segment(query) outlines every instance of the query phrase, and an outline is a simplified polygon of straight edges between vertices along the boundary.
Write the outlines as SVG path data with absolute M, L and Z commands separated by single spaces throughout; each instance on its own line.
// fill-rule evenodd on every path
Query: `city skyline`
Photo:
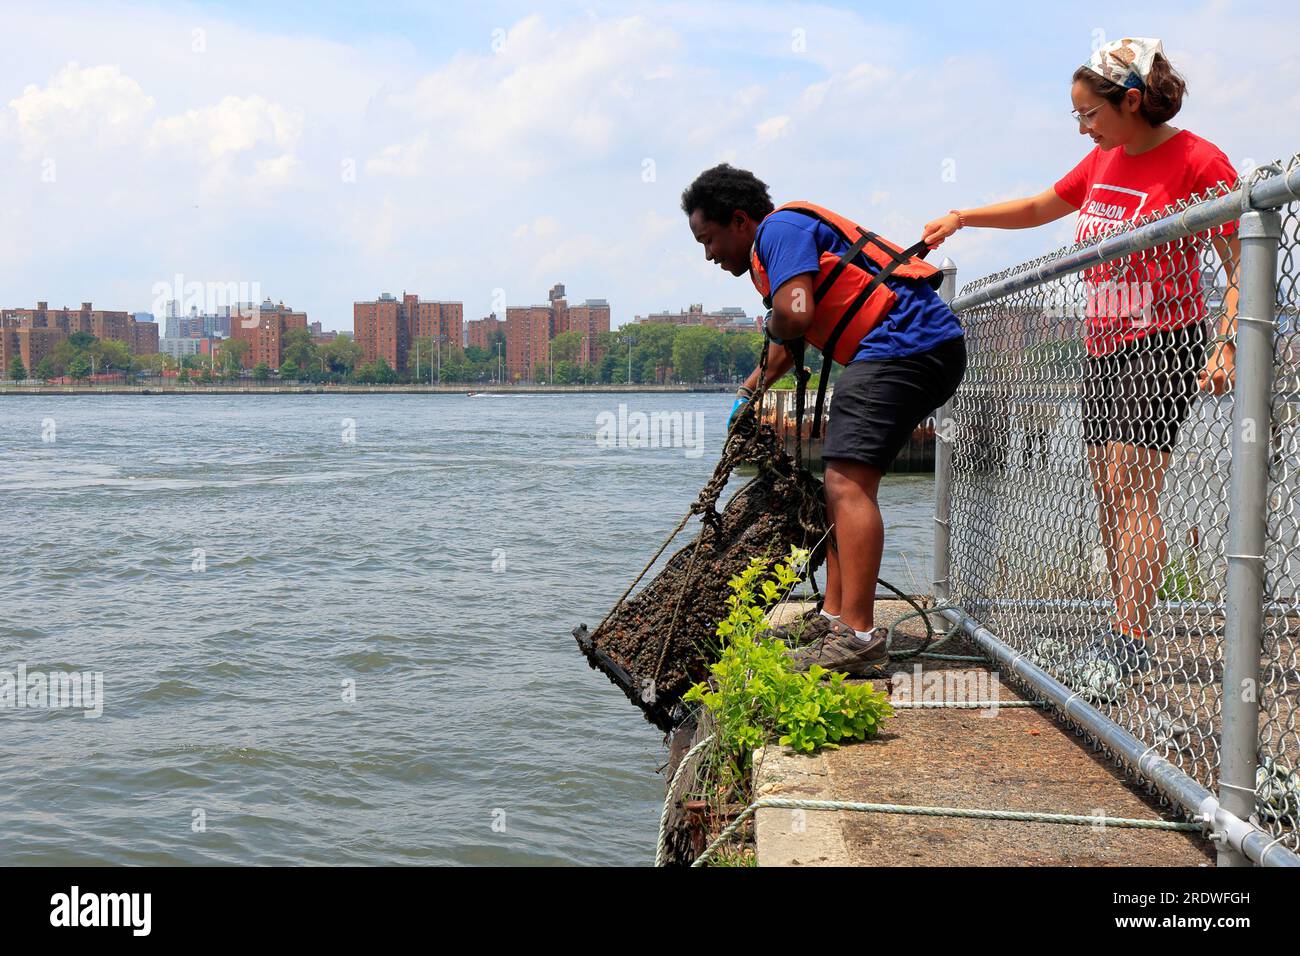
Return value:
M 606 336 L 629 325 L 704 326 L 719 332 L 755 332 L 759 324 L 737 306 L 707 311 L 698 302 L 676 312 L 663 311 L 635 317 L 612 331 L 609 300 L 589 297 L 570 304 L 565 283 L 557 282 L 547 291 L 547 303 L 517 306 L 499 303 L 505 315 L 465 320 L 463 302 L 426 298 L 404 290 L 400 298 L 386 291 L 373 299 L 353 301 L 353 329 L 327 332 L 304 311 L 271 299 L 208 306 L 207 312 L 176 298 L 154 303 L 155 312 L 105 311 L 83 302 L 78 310 L 51 308 L 42 300 L 34 307 L 0 308 L 0 377 L 18 367 L 9 378 L 31 378 L 47 356 L 57 363 L 38 377 L 61 375 L 69 357 L 57 358 L 55 348 L 78 332 L 104 342 L 119 341 L 133 358 L 165 356 L 178 363 L 190 356 L 208 356 L 214 364 L 225 343 L 234 343 L 233 359 L 244 373 L 261 367 L 276 373 L 284 364 L 295 332 L 305 333 L 314 345 L 324 345 L 343 335 L 355 343 L 358 367 L 382 363 L 400 376 L 441 365 L 443 347 L 496 352 L 497 374 L 513 382 L 551 379 L 557 363 L 583 369 L 601 365 L 612 345 Z
M 273 310 L 286 307 L 284 300 L 267 296 L 259 301 L 208 304 L 205 308 L 176 299 L 167 299 L 165 307 L 150 311 L 116 310 L 114 314 L 128 315 L 136 322 L 152 322 L 158 325 L 158 340 L 182 339 L 231 338 L 232 320 L 241 315 L 251 315 L 257 310 Z M 590 321 L 588 314 L 591 308 L 608 312 L 603 326 L 587 328 L 591 334 L 644 323 L 701 324 L 732 331 L 754 319 L 754 312 L 739 306 L 729 305 L 706 309 L 702 303 L 692 302 L 674 311 L 667 306 L 615 322 L 608 298 L 585 298 L 566 309 L 578 310 L 582 321 Z M 483 323 L 494 321 L 505 331 L 511 310 L 544 309 L 565 298 L 565 283 L 559 281 L 550 288 L 546 304 L 512 305 L 502 302 L 499 306 L 506 314 L 498 317 L 496 309 L 476 319 L 463 317 L 463 301 L 446 299 L 419 299 L 424 304 L 454 305 L 461 309 L 457 322 L 463 329 L 457 340 L 462 347 L 483 346 Z M 320 320 L 311 320 L 307 326 L 314 336 L 332 336 L 338 333 L 351 334 L 355 333 L 356 307 L 362 300 L 353 300 L 352 328 L 325 330 Z M 5 315 L 34 311 L 26 306 L 0 307 Z M 391 292 L 383 291 L 376 300 L 400 301 Z M 562 318 L 556 334 L 568 331 L 567 316 Z M 61 312 L 78 311 L 65 305 L 50 309 Z M 48 308 L 47 300 L 38 300 L 37 309 Z

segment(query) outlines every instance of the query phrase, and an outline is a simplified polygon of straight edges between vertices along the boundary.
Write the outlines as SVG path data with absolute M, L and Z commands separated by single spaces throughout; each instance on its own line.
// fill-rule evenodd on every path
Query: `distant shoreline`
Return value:
M 730 385 L 613 385 L 609 384 L 593 385 L 362 385 L 358 384 L 281 386 L 282 385 L 84 385 L 0 386 L 0 396 L 39 396 L 43 397 L 117 395 L 169 396 L 254 395 L 355 395 L 378 394 L 446 394 L 450 395 L 489 394 L 499 395 L 557 393 L 730 393 L 735 387 Z

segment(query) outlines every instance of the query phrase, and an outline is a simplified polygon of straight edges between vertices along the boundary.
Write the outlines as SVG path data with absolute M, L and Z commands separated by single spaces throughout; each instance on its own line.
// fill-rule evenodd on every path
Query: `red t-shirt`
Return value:
M 1222 183 L 1232 186 L 1239 175 L 1220 148 L 1188 131 L 1182 130 L 1160 145 L 1140 155 L 1127 155 L 1122 147 L 1104 151 L 1096 147 L 1054 187 L 1058 196 L 1079 210 L 1075 241 L 1085 241 Z M 1203 319 L 1206 311 L 1201 291 L 1199 243 L 1187 239 L 1084 271 L 1086 302 L 1085 342 L 1090 355 L 1103 355 L 1156 330 L 1179 328 Z M 1235 221 L 1212 231 L 1227 236 L 1237 230 Z

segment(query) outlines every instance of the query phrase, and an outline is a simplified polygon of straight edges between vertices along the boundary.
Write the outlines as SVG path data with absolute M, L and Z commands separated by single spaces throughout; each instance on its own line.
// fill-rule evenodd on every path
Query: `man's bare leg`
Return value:
M 878 487 L 882 474 L 880 470 L 855 461 L 836 459 L 826 463 L 825 482 L 828 508 L 835 521 L 836 557 L 835 575 L 837 604 L 833 609 L 829 604 L 831 573 L 828 569 L 828 613 L 838 612 L 843 622 L 858 631 L 870 631 L 874 624 L 874 602 L 883 550 L 884 528 L 877 501 Z
M 838 554 L 836 547 L 833 506 L 828 493 L 826 507 L 826 521 L 829 531 L 827 537 L 825 566 L 826 570 L 823 609 L 826 614 L 833 616 L 839 616 L 842 598 L 841 581 Z

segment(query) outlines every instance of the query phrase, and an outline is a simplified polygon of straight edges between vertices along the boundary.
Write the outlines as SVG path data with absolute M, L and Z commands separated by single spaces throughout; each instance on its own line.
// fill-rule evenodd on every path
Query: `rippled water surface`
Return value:
M 661 736 L 578 652 L 569 632 L 577 622 L 596 623 L 677 522 L 713 468 L 731 399 L 723 394 L 721 395 L 5 397 L 0 404 L 0 669 L 102 671 L 105 712 L 96 720 L 68 711 L 0 709 L 0 750 L 7 768 L 0 832 L 8 863 L 285 863 L 642 864 L 651 861 L 663 789 Z M 881 494 L 890 535 L 883 575 L 911 590 L 927 578 L 932 491 L 929 477 L 887 478 Z M 698 458 L 681 449 L 598 448 L 597 417 L 622 403 L 631 411 L 703 413 L 704 441 Z

